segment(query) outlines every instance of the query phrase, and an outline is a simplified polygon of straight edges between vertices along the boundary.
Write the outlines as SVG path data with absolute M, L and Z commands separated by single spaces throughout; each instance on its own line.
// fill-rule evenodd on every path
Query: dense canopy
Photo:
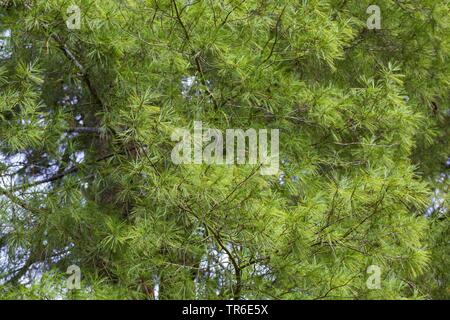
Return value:
M 449 220 L 448 211 L 450 43 L 450 3 L 445 0 L 304 0 L 300 1 L 238 0 L 0 0 L 0 298 L 7 299 L 397 299 L 449 298 Z M 176 143 L 170 136 L 179 128 L 193 129 L 195 120 L 224 132 L 228 129 L 279 130 L 280 173 L 262 176 L 256 164 L 174 164 L 170 155 Z M 75 265 L 81 270 L 80 288 L 67 287 L 67 267 Z M 369 28 L 370 10 L 371 4 L 379 7 L 380 28 Z M 367 283 L 374 265 L 380 272 L 380 285 L 374 289 Z M 81 15 L 79 29 L 76 25 L 77 9 Z

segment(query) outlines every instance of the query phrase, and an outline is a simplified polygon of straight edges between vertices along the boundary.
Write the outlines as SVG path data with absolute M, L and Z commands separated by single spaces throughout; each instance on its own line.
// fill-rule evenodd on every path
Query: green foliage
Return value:
M 0 9 L 0 32 L 10 29 L 9 58 L 0 58 L 0 258 L 0 297 L 6 299 L 252 299 L 403 299 L 448 298 L 448 189 L 434 182 L 448 167 L 450 61 L 449 2 L 442 0 L 400 1 L 376 0 L 381 9 L 382 30 L 368 30 L 366 9 L 374 1 L 311 0 L 285 1 L 78 0 L 30 1 L 8 1 Z M 195 120 L 211 128 L 280 129 L 281 176 L 261 176 L 256 165 L 174 165 L 171 161 L 173 129 L 192 127 Z M 68 290 L 65 284 L 67 267 L 74 264 L 82 268 L 81 290 Z M 67 29 L 67 9 L 72 3 L 81 7 L 81 30 Z M 367 289 L 367 269 L 371 264 L 381 267 L 381 289 Z M 426 215 L 436 189 L 443 202 L 438 214 Z

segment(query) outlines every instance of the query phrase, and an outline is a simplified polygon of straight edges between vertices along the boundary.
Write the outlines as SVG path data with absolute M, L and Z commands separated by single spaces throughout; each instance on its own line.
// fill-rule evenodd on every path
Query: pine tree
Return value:
M 1 298 L 49 299 L 54 298 L 169 299 L 349 299 L 448 298 L 448 197 L 445 178 L 438 187 L 436 177 L 447 174 L 450 70 L 449 3 L 443 0 L 368 1 L 318 0 L 288 1 L 227 0 L 213 1 L 168 0 L 138 1 L 2 0 L 0 10 L 0 284 Z M 175 144 L 170 135 L 178 128 L 192 129 L 195 120 L 222 131 L 231 128 L 280 129 L 280 175 L 261 176 L 258 165 L 173 164 L 170 157 Z M 72 265 L 81 267 L 81 289 L 68 290 L 66 269 Z M 375 4 L 380 8 L 380 28 L 368 28 L 368 7 Z M 377 290 L 367 285 L 370 265 L 379 269 L 381 281 Z M 440 208 L 430 215 L 434 190 L 440 190 Z M 76 8 L 81 9 L 80 28 L 76 27 Z

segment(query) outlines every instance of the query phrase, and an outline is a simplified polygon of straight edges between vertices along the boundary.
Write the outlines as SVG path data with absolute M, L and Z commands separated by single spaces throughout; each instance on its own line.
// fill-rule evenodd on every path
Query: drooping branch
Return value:
M 82 77 L 88 88 L 93 98 L 96 103 L 104 108 L 104 105 L 96 89 L 93 85 L 90 77 L 87 70 L 75 55 L 61 39 L 56 35 L 52 37 L 56 42 L 58 47 L 63 53 L 77 68 L 80 72 Z
M 192 49 L 192 56 L 193 56 L 197 72 L 200 74 L 200 78 L 201 82 L 209 96 L 216 110 L 217 108 L 218 110 L 219 105 L 216 99 L 211 91 L 208 86 L 206 78 L 204 72 L 201 60 L 200 59 L 199 53 Z M 176 3 L 176 0 L 172 0 L 174 7 L 176 15 L 176 18 L 182 29 L 184 33 L 187 42 L 190 46 L 190 36 L 188 31 L 184 23 L 181 18 L 181 16 Z
M 11 195 L 15 197 L 12 193 L 20 190 L 30 189 L 29 188 L 37 186 L 42 184 L 54 182 L 59 180 L 63 178 L 68 175 L 75 173 L 79 171 L 80 167 L 79 165 L 75 166 L 71 167 L 73 168 L 68 169 L 61 173 L 56 174 L 48 178 L 40 180 L 35 182 L 23 184 L 21 185 L 8 190 L 4 189 L 0 189 L 0 195 L 5 195 L 9 197 L 11 197 L 8 195 Z M 115 155 L 114 153 L 100 158 L 95 161 L 94 163 L 100 162 L 109 158 L 110 158 Z

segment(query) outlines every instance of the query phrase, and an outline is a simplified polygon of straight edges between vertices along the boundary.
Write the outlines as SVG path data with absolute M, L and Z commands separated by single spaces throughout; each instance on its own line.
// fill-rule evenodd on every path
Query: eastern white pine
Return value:
M 45 299 L 53 298 L 170 299 L 416 299 L 449 297 L 448 194 L 450 43 L 449 1 L 337 0 L 281 1 L 85 0 L 2 0 L 0 10 L 0 298 Z M 280 176 L 261 176 L 256 165 L 175 165 L 171 160 L 171 133 L 178 128 L 192 129 L 194 120 L 223 132 L 230 128 L 280 129 Z M 66 290 L 67 267 L 79 265 L 82 277 L 80 290 Z M 381 269 L 381 288 L 372 290 L 367 287 L 368 267 L 373 264 Z M 380 28 L 367 28 L 367 8 L 375 3 L 380 9 Z M 68 19 L 75 13 L 67 8 L 75 3 L 80 9 L 80 29 L 68 27 Z

